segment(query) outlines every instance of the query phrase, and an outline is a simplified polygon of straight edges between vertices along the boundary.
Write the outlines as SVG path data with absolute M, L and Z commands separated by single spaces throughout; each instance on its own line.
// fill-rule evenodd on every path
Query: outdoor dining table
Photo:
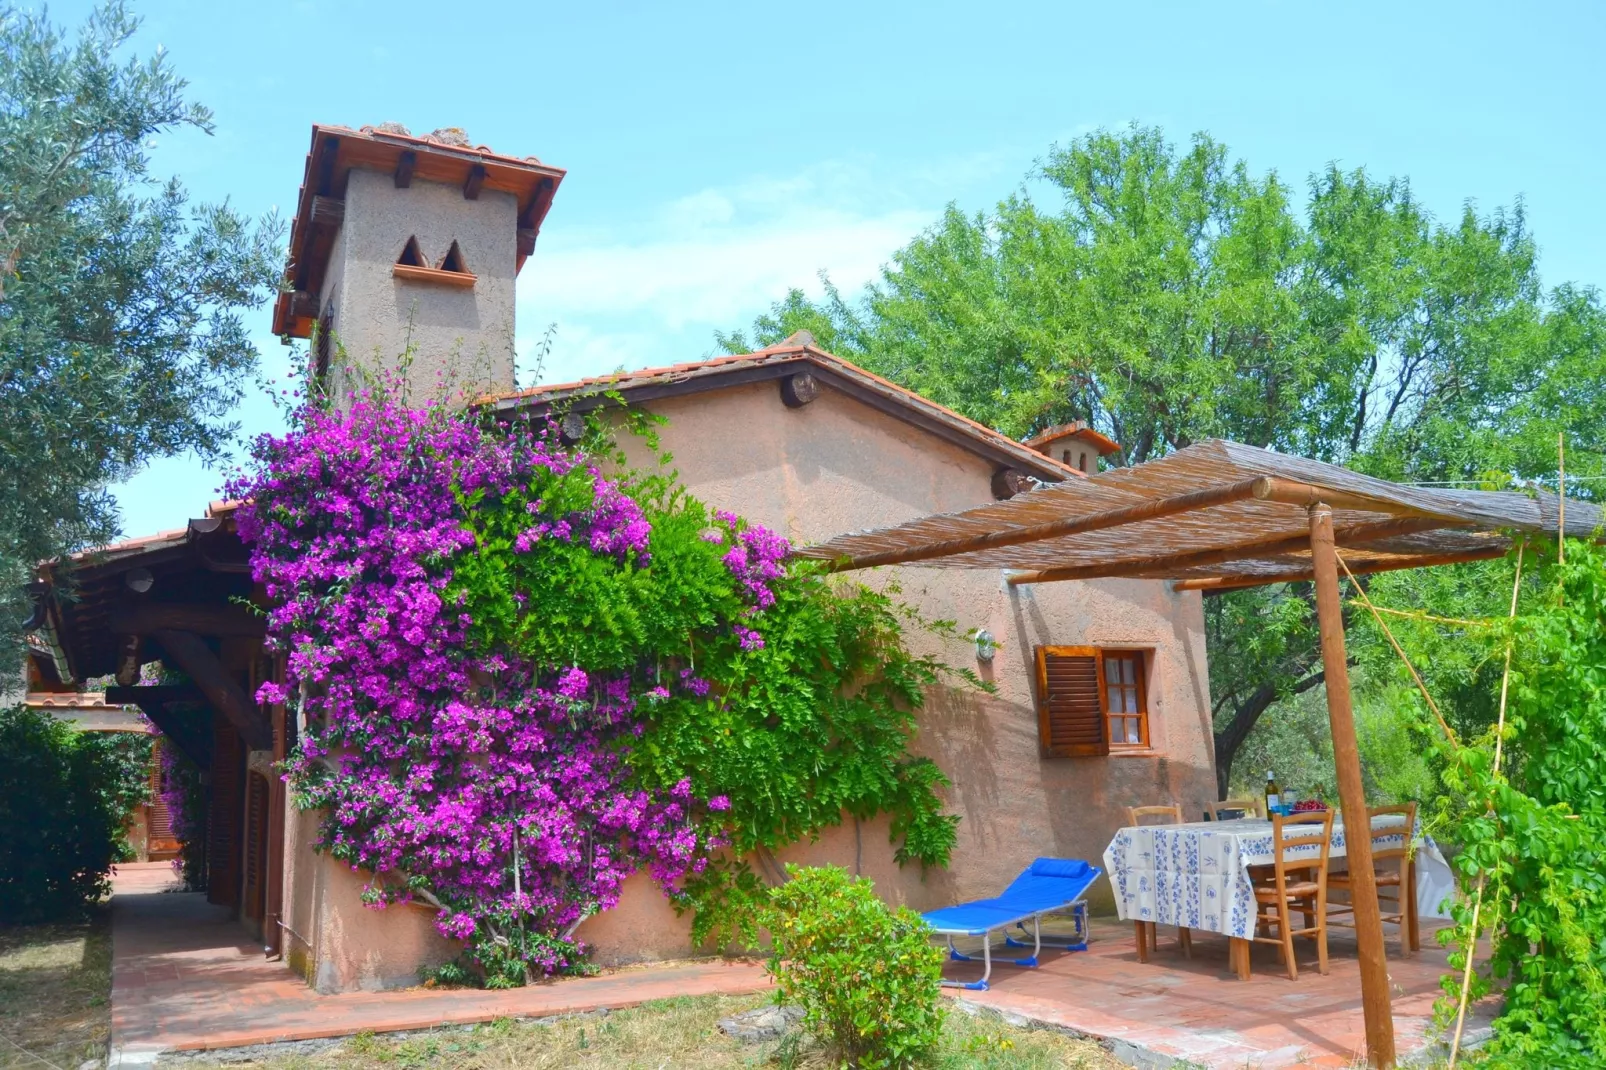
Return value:
M 1221 933 L 1237 941 L 1248 941 L 1254 934 L 1257 913 L 1249 867 L 1273 865 L 1272 822 L 1258 817 L 1233 820 L 1125 827 L 1118 830 L 1103 855 L 1120 919 Z M 1383 813 L 1372 818 L 1373 850 L 1401 846 L 1406 835 L 1404 815 Z M 1285 860 L 1319 857 L 1320 826 L 1306 826 L 1311 844 L 1287 847 Z M 1342 821 L 1334 820 L 1328 862 L 1345 857 L 1346 833 Z M 1301 826 L 1285 829 L 1288 838 L 1302 835 Z M 1419 849 L 1423 846 L 1419 828 L 1415 831 Z

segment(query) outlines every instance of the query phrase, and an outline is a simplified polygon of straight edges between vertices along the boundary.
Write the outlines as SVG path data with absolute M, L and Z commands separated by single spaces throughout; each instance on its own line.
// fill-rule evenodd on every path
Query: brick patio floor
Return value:
M 111 1068 L 149 1065 L 160 1051 L 215 1049 L 276 1042 L 485 1022 L 504 1017 L 535 1017 L 625 1006 L 672 996 L 755 993 L 769 987 L 762 967 L 747 963 L 699 962 L 635 969 L 506 991 L 408 989 L 401 991 L 319 995 L 281 964 L 264 958 L 262 950 L 224 909 L 206 903 L 202 894 L 172 892 L 172 871 L 167 862 L 119 866 L 113 881 L 112 1051 Z
M 278 962 L 268 961 L 240 926 L 198 894 L 173 892 L 168 863 L 120 866 L 113 883 L 112 1068 L 149 1065 L 160 1051 L 205 1049 L 482 1022 L 504 1017 L 536 1017 L 626 1006 L 670 996 L 749 993 L 769 987 L 761 966 L 748 963 L 698 962 L 638 968 L 509 991 L 424 990 L 318 995 Z M 1195 934 L 1193 962 L 1183 960 L 1168 929 L 1149 964 L 1137 963 L 1131 927 L 1110 919 L 1094 919 L 1092 949 L 1081 953 L 1046 952 L 1038 970 L 996 965 L 990 992 L 949 992 L 988 1006 L 1113 1041 L 1117 1056 L 1152 1066 L 1178 1059 L 1213 1068 L 1348 1067 L 1362 1042 L 1362 1022 L 1354 941 L 1341 930 L 1333 935 L 1331 973 L 1323 978 L 1314 970 L 1313 952 L 1301 950 L 1301 979 L 1293 983 L 1278 969 L 1275 948 L 1256 947 L 1253 979 L 1245 984 L 1229 975 L 1225 939 Z M 1397 958 L 1397 944 L 1389 944 L 1396 1030 L 1402 1056 L 1421 1048 L 1445 957 L 1424 933 L 1424 950 L 1412 959 Z M 952 962 L 945 971 L 956 980 L 979 976 L 979 966 Z
M 1353 932 L 1330 929 L 1330 973 L 1318 974 L 1314 943 L 1296 940 L 1297 981 L 1289 981 L 1273 946 L 1253 945 L 1253 978 L 1241 982 L 1229 971 L 1227 938 L 1195 932 L 1192 961 L 1183 958 L 1172 929 L 1161 928 L 1160 947 L 1147 964 L 1138 963 L 1132 925 L 1110 918 L 1094 918 L 1088 952 L 1045 952 L 1037 970 L 994 964 L 990 991 L 963 993 L 968 1000 L 1111 1040 L 1118 1057 L 1132 1044 L 1163 1066 L 1166 1057 L 1212 1068 L 1275 1070 L 1356 1065 L 1365 1046 L 1358 963 Z M 1447 971 L 1446 956 L 1433 939 L 1433 924 L 1424 919 L 1421 951 L 1402 959 L 1392 926 L 1386 927 L 1386 955 L 1393 987 L 1396 1042 L 1401 1060 L 1423 1053 L 1433 1043 L 1431 1019 L 1440 977 Z M 944 974 L 955 981 L 980 977 L 980 963 L 948 963 Z M 1468 1029 L 1483 1023 L 1483 1016 L 1469 1015 Z

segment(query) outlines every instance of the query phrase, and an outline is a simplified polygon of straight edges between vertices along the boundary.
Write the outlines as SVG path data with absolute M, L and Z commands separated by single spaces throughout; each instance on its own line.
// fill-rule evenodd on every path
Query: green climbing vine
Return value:
M 1476 931 L 1492 946 L 1487 964 L 1473 973 L 1472 1000 L 1498 989 L 1504 998 L 1482 1065 L 1505 1068 L 1601 1066 L 1606 1054 L 1606 550 L 1593 543 L 1569 540 L 1561 561 L 1554 547 L 1538 550 L 1542 563 L 1517 615 L 1467 635 L 1465 642 L 1481 635 L 1497 665 L 1510 641 L 1512 662 L 1502 770 L 1494 770 L 1495 729 L 1459 748 L 1444 744 L 1446 798 L 1438 818 L 1448 840 L 1461 848 L 1454 863 L 1465 892 L 1454 908 L 1455 925 L 1440 937 L 1453 948 L 1442 1010 L 1452 1020 L 1458 1005 L 1475 904 L 1480 904 Z

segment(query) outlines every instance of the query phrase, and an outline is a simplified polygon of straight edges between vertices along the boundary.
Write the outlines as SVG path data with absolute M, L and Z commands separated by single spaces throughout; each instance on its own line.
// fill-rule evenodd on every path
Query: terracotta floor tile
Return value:
M 1045 955 L 1037 971 L 996 965 L 989 992 L 964 993 L 965 998 L 1099 1036 L 1114 1037 L 1213 1068 L 1240 1070 L 1246 1065 L 1276 1070 L 1297 1066 L 1348 1067 L 1365 1042 L 1354 935 L 1343 931 L 1330 935 L 1330 973 L 1324 977 L 1316 971 L 1313 950 L 1298 949 L 1299 979 L 1290 983 L 1272 947 L 1254 948 L 1252 980 L 1240 983 L 1227 968 L 1227 943 L 1220 938 L 1195 936 L 1193 960 L 1184 959 L 1165 938 L 1148 964 L 1137 964 L 1130 925 L 1109 919 L 1095 919 L 1088 952 Z M 1402 1057 L 1424 1047 L 1439 977 L 1447 970 L 1446 957 L 1424 925 L 1423 950 L 1408 958 L 1398 958 L 1398 944 L 1389 941 L 1389 966 L 1395 990 L 1394 1019 L 1397 1045 Z M 979 968 L 953 963 L 946 972 L 954 978 L 979 976 Z

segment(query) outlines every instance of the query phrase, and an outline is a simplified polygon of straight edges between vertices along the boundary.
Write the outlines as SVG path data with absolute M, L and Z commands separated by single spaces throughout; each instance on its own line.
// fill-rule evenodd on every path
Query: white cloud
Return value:
M 570 230 L 549 223 L 537 252 L 520 277 L 518 311 L 522 370 L 546 323 L 559 323 L 558 337 L 542 378 L 549 382 L 614 370 L 697 359 L 710 349 L 714 330 L 741 327 L 795 286 L 817 295 L 821 270 L 850 294 L 875 277 L 894 251 L 935 219 L 937 211 L 888 202 L 897 198 L 861 168 L 845 164 L 821 164 L 791 176 L 763 177 L 735 186 L 708 188 L 665 204 L 652 221 L 630 233 Z

